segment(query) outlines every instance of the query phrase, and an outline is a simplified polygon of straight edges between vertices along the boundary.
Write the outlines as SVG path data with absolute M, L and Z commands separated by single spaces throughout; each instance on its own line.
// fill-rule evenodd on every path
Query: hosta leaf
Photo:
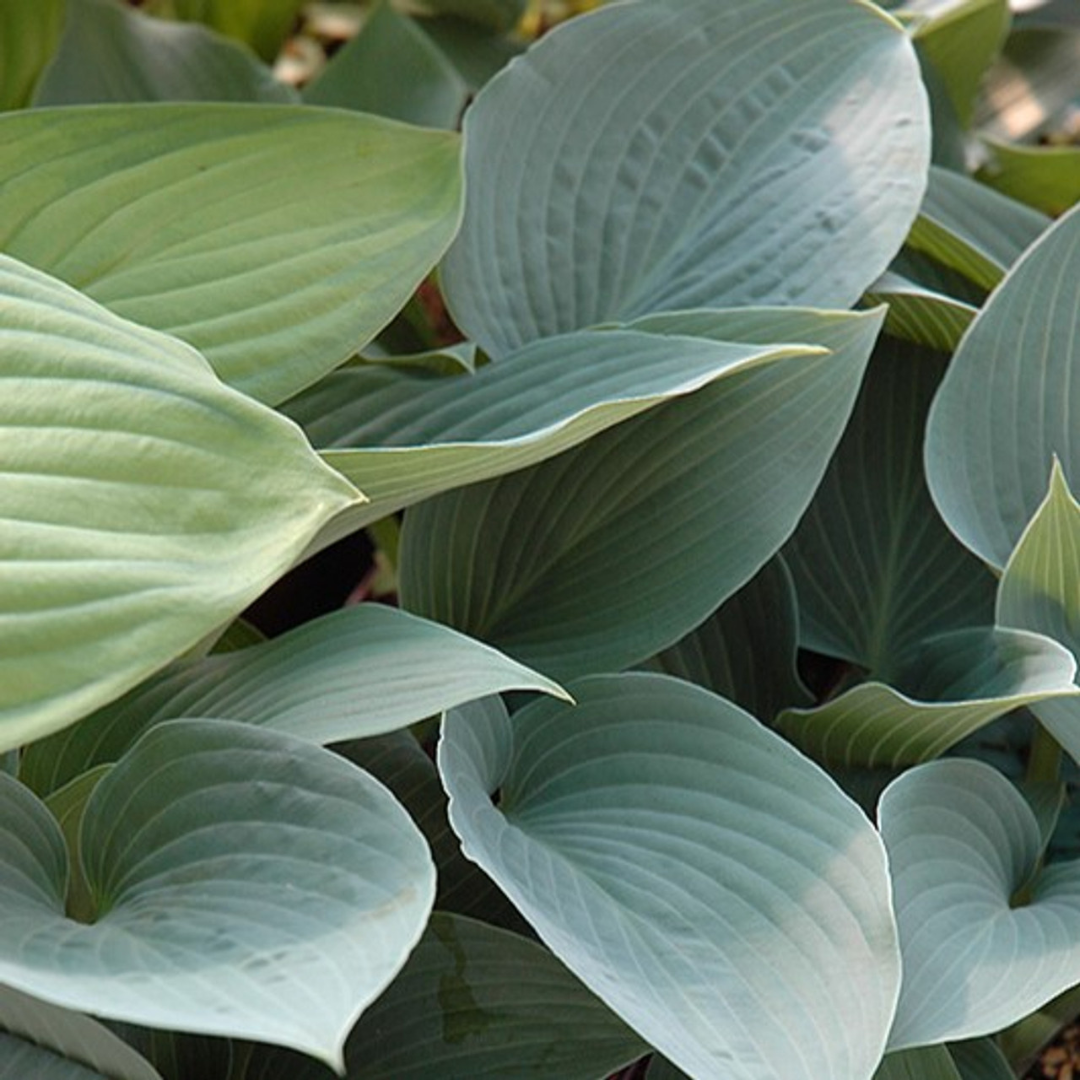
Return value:
M 949 354 L 954 351 L 964 332 L 977 313 L 977 308 L 967 302 L 929 288 L 892 271 L 887 271 L 869 287 L 864 298 L 870 304 L 888 304 L 889 308 L 884 331 L 893 337 Z
M 987 569 L 958 543 L 937 516 L 926 487 L 921 460 L 925 414 L 946 366 L 946 357 L 886 338 L 877 345 L 851 419 L 817 493 L 784 552 L 794 578 L 800 606 L 800 643 L 815 651 L 851 661 L 889 682 L 906 652 L 930 634 L 992 622 L 994 582 Z
M 354 1028 L 346 1047 L 347 1080 L 504 1080 L 599 1080 L 648 1051 L 646 1046 L 543 947 L 515 934 L 459 916 L 435 912 L 422 939 L 397 978 Z M 271 1050 L 257 1055 L 244 1080 L 330 1080 L 331 1074 L 291 1054 Z
M 0 1079 L 8 1080 L 86 1080 L 107 1077 L 111 1080 L 161 1080 L 157 1071 L 144 1059 L 107 1028 L 90 1018 L 38 1000 L 6 986 L 0 986 Z
M 443 265 L 445 291 L 457 323 L 495 357 L 534 339 L 608 320 L 625 321 L 660 310 L 773 303 L 845 308 L 885 269 L 911 224 L 923 190 L 929 151 L 927 109 L 913 48 L 896 23 L 869 5 L 838 0 L 803 0 L 795 10 L 784 0 L 658 0 L 608 7 L 571 21 L 544 38 L 485 87 L 465 117 L 468 196 L 462 232 Z
M 977 93 L 986 71 L 1000 50 L 1010 26 L 1010 6 L 1007 0 L 925 0 L 913 0 L 906 7 L 918 16 L 923 16 L 914 28 L 913 37 L 921 57 L 930 64 L 943 82 L 951 104 L 962 126 L 966 128 L 971 122 Z
M 52 105 L 150 101 L 247 101 L 292 102 L 298 96 L 291 88 L 273 78 L 271 71 L 244 49 L 198 26 L 178 24 L 151 18 L 113 0 L 66 0 L 66 21 L 57 52 L 35 88 L 34 105 Z
M 789 535 L 815 489 L 847 416 L 882 313 L 823 315 L 819 313 L 752 310 L 661 316 L 640 325 L 651 333 L 706 334 L 717 327 L 746 341 L 768 332 L 834 348 L 832 355 L 784 358 L 721 378 L 692 395 L 669 402 L 533 469 L 446 494 L 413 508 L 405 519 L 400 556 L 400 590 L 403 606 L 488 641 L 556 679 L 634 665 L 678 640 L 753 576 Z
M 339 1067 L 344 1039 L 359 1013 L 391 980 L 420 936 L 434 893 L 434 873 L 424 840 L 399 804 L 377 783 L 344 760 L 296 739 L 226 721 L 168 721 L 150 730 L 96 787 L 81 826 L 83 861 L 96 908 L 93 924 L 76 923 L 62 914 L 67 854 L 59 829 L 44 806 L 19 783 L 1 776 L 3 797 L 0 981 L 54 1003 L 149 1026 L 245 1037 L 297 1048 Z
M 304 88 L 304 100 L 310 104 L 350 108 L 424 126 L 451 129 L 456 127 L 469 96 L 469 89 L 465 81 L 432 41 L 408 16 L 397 13 L 387 0 L 381 0 L 366 18 L 359 33 L 336 53 L 328 66 Z M 400 77 L 403 70 L 408 72 L 408 78 Z
M 899 663 L 892 686 L 877 681 L 860 684 L 827 703 L 810 710 L 791 709 L 782 714 L 777 726 L 797 745 L 817 759 L 835 765 L 885 766 L 927 761 L 1012 709 L 1053 698 L 1072 698 L 1080 692 L 1073 684 L 1077 665 L 1071 653 L 1054 641 L 1037 634 L 1005 629 L 975 628 L 934 636 L 919 644 Z
M 325 461 L 362 485 L 371 501 L 363 516 L 370 521 L 445 490 L 513 471 L 548 458 L 669 399 L 689 394 L 716 380 L 783 357 L 821 355 L 821 347 L 774 343 L 740 344 L 619 329 L 563 335 L 534 343 L 470 376 L 450 379 L 360 364 L 340 370 L 287 405 L 287 413 L 304 425 L 315 445 L 337 447 L 322 453 Z
M 949 1044 L 949 1052 L 957 1068 L 961 1080 L 1014 1080 L 1015 1075 L 1007 1060 L 992 1038 L 980 1038 Z
M 67 0 L 9 0 L 0 5 L 0 110 L 21 108 L 29 103 L 35 83 L 54 51 L 62 33 Z
M 1067 144 L 1042 146 L 1016 146 L 984 139 L 990 160 L 979 171 L 978 178 L 1008 197 L 1025 202 L 1047 214 L 1060 216 L 1080 201 L 1080 146 Z
M 650 668 L 696 683 L 732 701 L 767 724 L 785 706 L 807 704 L 812 700 L 795 671 L 798 640 L 798 607 L 790 573 L 780 556 L 770 560 L 752 580 L 724 603 L 700 626 L 648 662 Z
M 204 22 L 218 31 L 248 44 L 266 61 L 273 62 L 293 26 L 297 15 L 303 4 L 303 0 L 145 0 L 144 6 L 152 12 L 180 19 Z
M 1080 406 L 1080 381 L 1072 376 L 1080 356 L 1080 208 L 1055 223 L 1019 260 L 969 328 L 951 363 L 932 406 L 927 423 L 926 468 L 931 495 L 946 523 L 963 543 L 990 564 L 1002 568 L 1044 495 L 1053 454 L 1061 459 L 1066 477 L 1080 466 L 1080 430 L 1073 415 Z
M 1058 863 L 1039 871 L 1042 844 L 1035 818 L 1022 796 L 999 773 L 979 762 L 958 759 L 935 762 L 907 772 L 886 789 L 879 808 L 880 828 L 888 850 L 904 967 L 904 980 L 890 1046 L 900 1048 L 991 1033 L 1023 1017 L 1080 979 L 1080 863 Z
M 459 211 L 458 142 L 455 134 L 421 131 L 345 111 L 286 106 L 153 104 L 41 110 L 0 117 L 0 249 L 76 286 L 120 315 L 176 335 L 201 349 L 224 380 L 271 404 L 284 400 L 341 363 L 391 319 L 454 236 Z
M 692 1076 L 866 1080 L 882 1052 L 899 976 L 883 855 L 878 838 L 862 814 L 823 773 L 738 708 L 697 687 L 661 676 L 638 674 L 589 678 L 572 684 L 578 707 L 530 705 L 510 718 L 493 698 L 447 714 L 438 763 L 451 798 L 450 816 L 468 854 L 495 878 L 559 958 L 645 1039 Z
M 514 27 L 526 9 L 526 0 L 422 0 L 420 7 L 434 14 L 448 16 L 452 16 L 498 30 L 509 30 Z
M 20 778 L 40 794 L 50 791 L 94 763 L 115 760 L 144 728 L 167 718 L 202 717 L 236 720 L 291 734 L 310 742 L 326 743 L 381 734 L 419 721 L 477 697 L 514 689 L 540 691 L 566 696 L 556 684 L 485 645 L 439 625 L 379 604 L 361 604 L 315 619 L 279 637 L 246 649 L 177 663 L 73 727 L 24 750 Z
M 971 281 L 988 290 L 996 286 L 1013 263 L 1051 224 L 1046 216 L 958 173 L 931 166 L 929 184 L 916 220 L 907 241 L 909 245 L 968 277 Z
M 5 565 L 0 587 L 0 748 L 6 749 L 55 731 L 125 691 L 240 612 L 295 561 L 324 523 L 361 499 L 354 488 L 319 462 L 294 424 L 220 383 L 201 356 L 179 341 L 121 319 L 56 280 L 0 255 L 0 516 L 0 560 Z
M 1048 635 L 1069 648 L 1074 655 L 1080 654 L 1080 507 L 1070 491 L 1059 464 L 1055 457 L 1048 493 L 1011 555 L 1000 583 L 997 601 L 997 618 L 999 623 Z M 1080 761 L 1080 701 L 1064 699 L 1033 706 L 1033 710 L 1051 733 L 1076 759 Z

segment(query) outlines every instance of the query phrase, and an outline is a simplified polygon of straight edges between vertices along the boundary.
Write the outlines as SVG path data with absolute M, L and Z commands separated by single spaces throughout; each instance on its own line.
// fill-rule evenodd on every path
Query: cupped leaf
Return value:
M 29 2 L 0 3 L 0 110 L 17 109 L 28 104 L 37 80 L 54 52 L 63 30 L 66 0 L 36 0 Z
M 184 343 L 120 319 L 59 281 L 0 255 L 0 516 L 0 558 L 5 568 L 0 583 L 0 749 L 15 746 L 55 731 L 127 690 L 241 611 L 293 563 L 326 521 L 362 500 L 357 490 L 320 462 L 293 423 L 219 382 L 203 358 Z
M 557 956 L 645 1039 L 691 1075 L 848 1080 L 870 1077 L 880 1057 L 893 1009 L 899 975 L 883 852 L 874 829 L 825 774 L 735 706 L 699 688 L 663 676 L 637 674 L 584 679 L 572 685 L 578 706 L 528 706 L 510 718 L 493 699 L 448 713 L 437 757 L 450 797 L 450 816 L 468 854 L 495 878 Z
M 711 382 L 784 357 L 822 355 L 820 346 L 776 343 L 743 344 L 620 329 L 562 335 L 534 343 L 468 377 L 448 378 L 372 365 L 353 365 L 334 373 L 286 406 L 286 412 L 303 425 L 329 465 L 360 483 L 371 501 L 363 513 L 371 521 L 440 492 L 511 472 L 550 458 L 621 422 L 675 398 L 695 392 Z
M 387 0 L 381 0 L 366 18 L 359 33 L 334 55 L 329 65 L 304 88 L 303 98 L 309 104 L 350 108 L 424 126 L 451 129 L 456 127 L 468 99 L 469 89 L 464 79 L 426 34 L 407 15 L 397 13 Z M 407 78 L 400 77 L 403 71 L 409 72 Z
M 297 1048 L 341 1069 L 344 1039 L 360 1011 L 384 990 L 420 936 L 434 895 L 434 873 L 425 841 L 387 790 L 346 761 L 297 739 L 228 721 L 168 721 L 150 730 L 96 787 L 82 824 L 82 858 L 96 909 L 90 926 L 63 917 L 63 894 L 68 855 L 58 827 L 47 809 L 18 782 L 1 776 L 3 806 L 0 938 L 0 981 L 53 1003 L 149 1026 L 245 1037 Z
M 615 5 L 573 20 L 546 36 L 486 86 L 465 117 L 468 194 L 463 230 L 443 264 L 443 282 L 456 322 L 491 354 L 498 357 L 527 341 L 608 320 L 625 321 L 655 311 L 752 303 L 847 308 L 886 267 L 910 226 L 923 190 L 930 147 L 926 104 L 914 51 L 898 25 L 871 5 L 840 0 L 746 0 L 718 5 L 710 0 L 659 0 Z
M 1080 207 L 1057 222 L 1019 260 L 969 328 L 948 369 L 928 416 L 925 454 L 927 475 L 932 498 L 952 531 L 970 549 L 993 566 L 1004 567 L 1021 534 L 1043 498 L 1053 456 L 1057 454 L 1068 477 L 1080 468 L 1080 429 L 1074 419 L 1080 404 L 1080 380 L 1073 377 L 1080 351 Z
M 797 745 L 816 759 L 835 765 L 874 767 L 915 763 L 934 758 L 964 738 L 1013 709 L 1051 699 L 1074 699 L 1080 691 L 1073 683 L 1077 666 L 1072 654 L 1056 642 L 1039 634 L 996 628 L 974 628 L 934 636 L 920 643 L 902 659 L 891 685 L 874 681 L 862 683 L 813 710 L 791 709 L 780 715 L 777 727 Z
M 721 605 L 705 622 L 648 662 L 648 667 L 692 682 L 721 695 L 768 724 L 783 707 L 810 703 L 811 698 L 795 670 L 798 641 L 798 603 L 787 564 L 778 556 L 768 562 L 750 582 Z
M 361 1018 L 346 1044 L 347 1080 L 487 1080 L 599 1080 L 648 1051 L 648 1047 L 583 986 L 553 955 L 533 941 L 464 917 L 436 912 L 406 965 L 381 998 Z M 281 1051 L 257 1052 L 244 1080 L 330 1080 L 327 1071 Z
M 379 118 L 309 107 L 208 104 L 150 104 L 40 110 L 0 117 L 0 249 L 72 284 L 120 315 L 173 334 L 201 349 L 225 381 L 271 404 L 284 400 L 337 366 L 389 321 L 445 249 L 458 225 L 460 190 L 457 135 L 408 128 Z
M 558 685 L 487 646 L 441 626 L 380 604 L 359 604 L 309 622 L 277 638 L 246 649 L 178 662 L 75 726 L 24 749 L 19 777 L 40 794 L 46 794 L 95 763 L 115 761 L 145 727 L 170 718 L 201 717 L 237 720 L 297 736 L 317 744 L 377 735 L 414 723 L 475 698 L 510 690 L 534 690 L 566 696 Z
M 111 1031 L 92 1019 L 34 998 L 6 986 L 0 986 L 0 1079 L 5 1080 L 98 1080 L 104 1076 L 112 1080 L 162 1080 L 157 1071 L 143 1058 Z
M 292 89 L 274 78 L 270 69 L 245 50 L 199 26 L 178 24 L 148 17 L 126 5 L 109 0 L 66 0 L 66 19 L 59 47 L 36 87 L 33 100 L 36 106 L 149 101 L 244 101 L 293 102 L 298 97 Z
M 888 849 L 905 976 L 889 1046 L 896 1049 L 992 1033 L 1030 1013 L 1080 979 L 1080 863 L 1058 863 L 1039 870 L 1042 843 L 1035 817 L 1022 796 L 997 771 L 977 761 L 956 759 L 931 763 L 906 772 L 885 791 L 879 808 L 880 831 Z
M 1052 223 L 1045 215 L 958 173 L 931 166 L 929 183 L 919 213 L 907 240 L 910 246 L 969 278 L 974 283 L 987 290 L 994 288 L 1014 262 Z
M 835 349 L 828 356 L 795 356 L 735 372 L 686 397 L 673 400 L 533 469 L 439 496 L 410 510 L 401 536 L 400 589 L 403 606 L 488 641 L 557 679 L 636 664 L 678 640 L 752 577 L 787 538 L 812 495 L 846 420 L 883 313 L 843 314 L 750 310 L 659 316 L 640 325 L 651 333 L 708 334 L 712 329 L 751 341 L 771 333 Z
M 884 337 L 875 348 L 852 418 L 807 513 L 784 550 L 799 597 L 800 643 L 812 650 L 854 662 L 888 683 L 907 652 L 929 635 L 992 622 L 995 582 L 984 566 L 958 543 L 935 514 L 921 465 L 925 415 L 946 366 L 947 357 Z

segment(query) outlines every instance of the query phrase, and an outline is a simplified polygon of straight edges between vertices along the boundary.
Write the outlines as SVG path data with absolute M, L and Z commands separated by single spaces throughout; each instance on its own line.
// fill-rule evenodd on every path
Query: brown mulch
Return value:
M 1056 1040 L 1041 1053 L 1039 1059 L 1024 1076 L 1024 1080 L 1080 1080 L 1080 1023 L 1075 1023 L 1064 1028 Z

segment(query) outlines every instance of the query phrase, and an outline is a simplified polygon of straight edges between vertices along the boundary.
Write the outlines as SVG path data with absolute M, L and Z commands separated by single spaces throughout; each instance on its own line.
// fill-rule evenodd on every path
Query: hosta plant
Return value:
M 916 0 L 884 10 L 864 0 L 639 0 L 587 7 L 547 33 L 548 11 L 504 0 L 439 0 L 418 8 L 370 4 L 358 34 L 301 90 L 267 68 L 301 6 L 291 1 L 124 6 L 111 0 L 14 0 L 0 8 L 0 841 L 0 1077 L 230 1080 L 423 1078 L 789 1080 L 1003 1080 L 1080 1006 L 1080 847 L 1071 793 L 1080 747 L 1080 427 L 1080 213 L 1015 177 L 994 191 L 987 147 L 1004 57 L 1021 53 L 1005 0 Z M 299 614 L 282 590 L 306 567 L 323 567 L 317 618 Z

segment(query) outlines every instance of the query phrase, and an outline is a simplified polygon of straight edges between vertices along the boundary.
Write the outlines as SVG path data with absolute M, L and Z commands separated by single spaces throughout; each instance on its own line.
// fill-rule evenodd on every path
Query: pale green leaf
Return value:
M 659 675 L 599 676 L 572 684 L 578 706 L 532 704 L 511 717 L 492 699 L 448 713 L 439 750 L 439 767 L 451 797 L 450 816 L 466 850 L 504 889 L 556 955 L 646 1040 L 692 1076 L 805 1080 L 868 1080 L 877 1064 L 892 1015 L 899 974 L 883 853 L 876 832 L 826 775 L 737 707 L 702 689 Z
M 1080 209 L 1056 222 L 1015 265 L 966 332 L 932 405 L 927 423 L 926 468 L 932 498 L 950 528 L 966 546 L 993 566 L 1002 568 L 1043 497 L 1053 455 L 1060 457 L 1066 478 L 1080 468 L 1080 428 L 1074 420 L 1080 405 L 1080 383 L 1073 370 L 1080 360 Z
M 721 695 L 768 724 L 784 706 L 809 704 L 811 698 L 796 672 L 796 654 L 798 642 L 798 604 L 787 564 L 778 556 L 767 563 L 751 581 L 721 605 L 704 623 L 649 661 L 647 667 L 690 681 Z
M 177 663 L 73 727 L 24 749 L 19 777 L 42 795 L 96 763 L 114 761 L 143 729 L 167 718 L 200 717 L 236 720 L 291 734 L 310 742 L 326 743 L 381 734 L 411 724 L 473 699 L 509 690 L 532 690 L 566 696 L 558 685 L 486 646 L 449 629 L 389 607 L 371 603 L 351 606 L 307 623 L 277 638 L 245 649 Z
M 469 109 L 465 121 L 468 198 L 463 229 L 442 267 L 447 299 L 459 327 L 497 357 L 530 340 L 607 321 L 626 321 L 651 312 L 742 304 L 790 304 L 842 308 L 851 305 L 894 256 L 914 217 L 925 183 L 930 144 L 926 103 L 912 46 L 896 23 L 868 4 L 826 0 L 802 0 L 795 9 L 785 0 L 655 0 L 608 6 L 562 25 L 492 80 Z
M 0 110 L 17 109 L 28 104 L 37 80 L 53 53 L 61 36 L 65 17 L 66 0 L 5 0 L 0 6 Z
M 298 97 L 292 89 L 274 79 L 271 71 L 243 48 L 196 25 L 182 25 L 151 18 L 116 0 L 66 0 L 66 21 L 58 49 L 39 82 L 33 97 L 35 106 L 148 101 L 240 101 L 293 102 Z
M 304 88 L 303 97 L 308 104 L 350 108 L 428 127 L 455 129 L 469 97 L 469 88 L 462 77 L 431 40 L 408 16 L 397 13 L 388 0 L 380 0 L 365 20 L 359 33 L 334 55 L 329 65 Z
M 787 539 L 815 490 L 847 417 L 883 313 L 829 314 L 787 309 L 671 314 L 643 320 L 637 327 L 650 333 L 731 335 L 737 340 L 801 340 L 835 349 L 830 355 L 785 358 L 731 373 L 691 395 L 670 401 L 532 469 L 439 496 L 409 510 L 402 533 L 399 592 L 405 607 L 486 640 L 557 679 L 633 665 L 674 643 L 747 582 Z
M 436 912 L 401 973 L 355 1027 L 346 1047 L 347 1080 L 541 1080 L 601 1080 L 649 1049 L 542 946 L 515 934 L 459 916 Z M 290 1053 L 258 1052 L 244 1080 L 331 1080 L 331 1074 Z
M 906 772 L 885 791 L 879 809 L 880 827 L 888 852 L 905 975 L 890 1045 L 896 1049 L 992 1033 L 1030 1013 L 1080 979 L 1080 863 L 1057 863 L 1039 871 L 1042 848 L 1037 822 L 1024 799 L 997 771 L 977 761 L 957 759 L 931 763 Z
M 420 936 L 434 895 L 435 877 L 426 844 L 406 813 L 385 789 L 348 762 L 297 739 L 231 722 L 185 720 L 160 724 L 148 732 L 97 786 L 82 821 L 82 853 L 97 916 L 90 925 L 64 918 L 62 897 L 68 856 L 58 825 L 28 789 L 2 776 L 0 981 L 59 1005 L 152 1027 L 238 1036 L 293 1047 L 341 1068 L 343 1043 L 358 1014 L 384 990 Z
M 877 343 L 851 420 L 807 513 L 784 550 L 799 598 L 800 645 L 859 665 L 884 682 L 890 682 L 907 652 L 929 635 L 993 622 L 994 580 L 985 567 L 957 542 L 936 514 L 923 474 L 922 449 L 925 414 L 946 366 L 947 357 L 884 337 Z
M 918 17 L 912 35 L 921 57 L 930 64 L 943 82 L 951 104 L 962 126 L 966 128 L 971 122 L 978 90 L 987 70 L 1000 51 L 1010 27 L 1011 16 L 1009 0 L 911 0 L 900 10 L 914 13 Z
M 110 1080 L 161 1080 L 157 1071 L 144 1059 L 107 1028 L 88 1017 L 46 1003 L 6 986 L 0 986 L 0 1079 L 5 1080 L 87 1080 L 104 1077 Z
M 959 272 L 984 289 L 994 289 L 1014 261 L 1052 224 L 1045 215 L 960 174 L 931 166 L 929 184 L 917 218 L 907 240 L 909 246 L 932 257 L 947 267 Z
M 543 461 L 663 402 L 698 390 L 714 381 L 785 357 L 821 355 L 821 346 L 775 343 L 741 344 L 619 329 L 556 336 L 525 347 L 467 377 L 448 378 L 372 365 L 354 365 L 336 372 L 286 406 L 286 412 L 304 426 L 327 463 L 362 486 L 370 500 L 362 519 L 371 521 L 446 490 L 487 479 Z
M 202 103 L 123 105 L 35 111 L 0 116 L 0 249 L 72 284 L 120 315 L 180 337 L 203 351 L 222 379 L 271 404 L 284 400 L 343 362 L 391 319 L 446 248 L 457 226 L 460 204 L 458 138 L 452 133 L 424 132 L 375 117 L 319 108 Z
M 61 827 L 69 854 L 69 872 L 65 904 L 67 916 L 80 921 L 90 921 L 93 917 L 94 905 L 89 886 L 85 876 L 81 853 L 81 833 L 83 817 L 90 797 L 100 781 L 111 770 L 111 764 L 102 764 L 88 769 L 49 794 L 46 804 Z
M 1016 146 L 985 140 L 990 157 L 978 174 L 980 179 L 1004 195 L 1025 202 L 1044 213 L 1052 215 L 1064 214 L 1080 200 L 1080 145 Z
M 232 619 L 293 564 L 326 521 L 362 500 L 354 488 L 320 462 L 293 423 L 219 382 L 202 356 L 178 340 L 122 320 L 62 283 L 0 255 L 0 516 L 0 560 L 5 565 L 0 588 L 0 748 L 7 749 L 55 731 L 122 693 Z
M 1077 665 L 1070 651 L 1045 636 L 1017 630 L 980 628 L 955 631 L 926 639 L 901 659 L 891 684 L 865 682 L 812 710 L 792 709 L 782 714 L 777 725 L 793 742 L 818 760 L 836 765 L 875 767 L 914 763 L 936 757 L 968 735 L 1015 708 L 1053 698 L 1073 698 L 1080 692 L 1073 683 Z

